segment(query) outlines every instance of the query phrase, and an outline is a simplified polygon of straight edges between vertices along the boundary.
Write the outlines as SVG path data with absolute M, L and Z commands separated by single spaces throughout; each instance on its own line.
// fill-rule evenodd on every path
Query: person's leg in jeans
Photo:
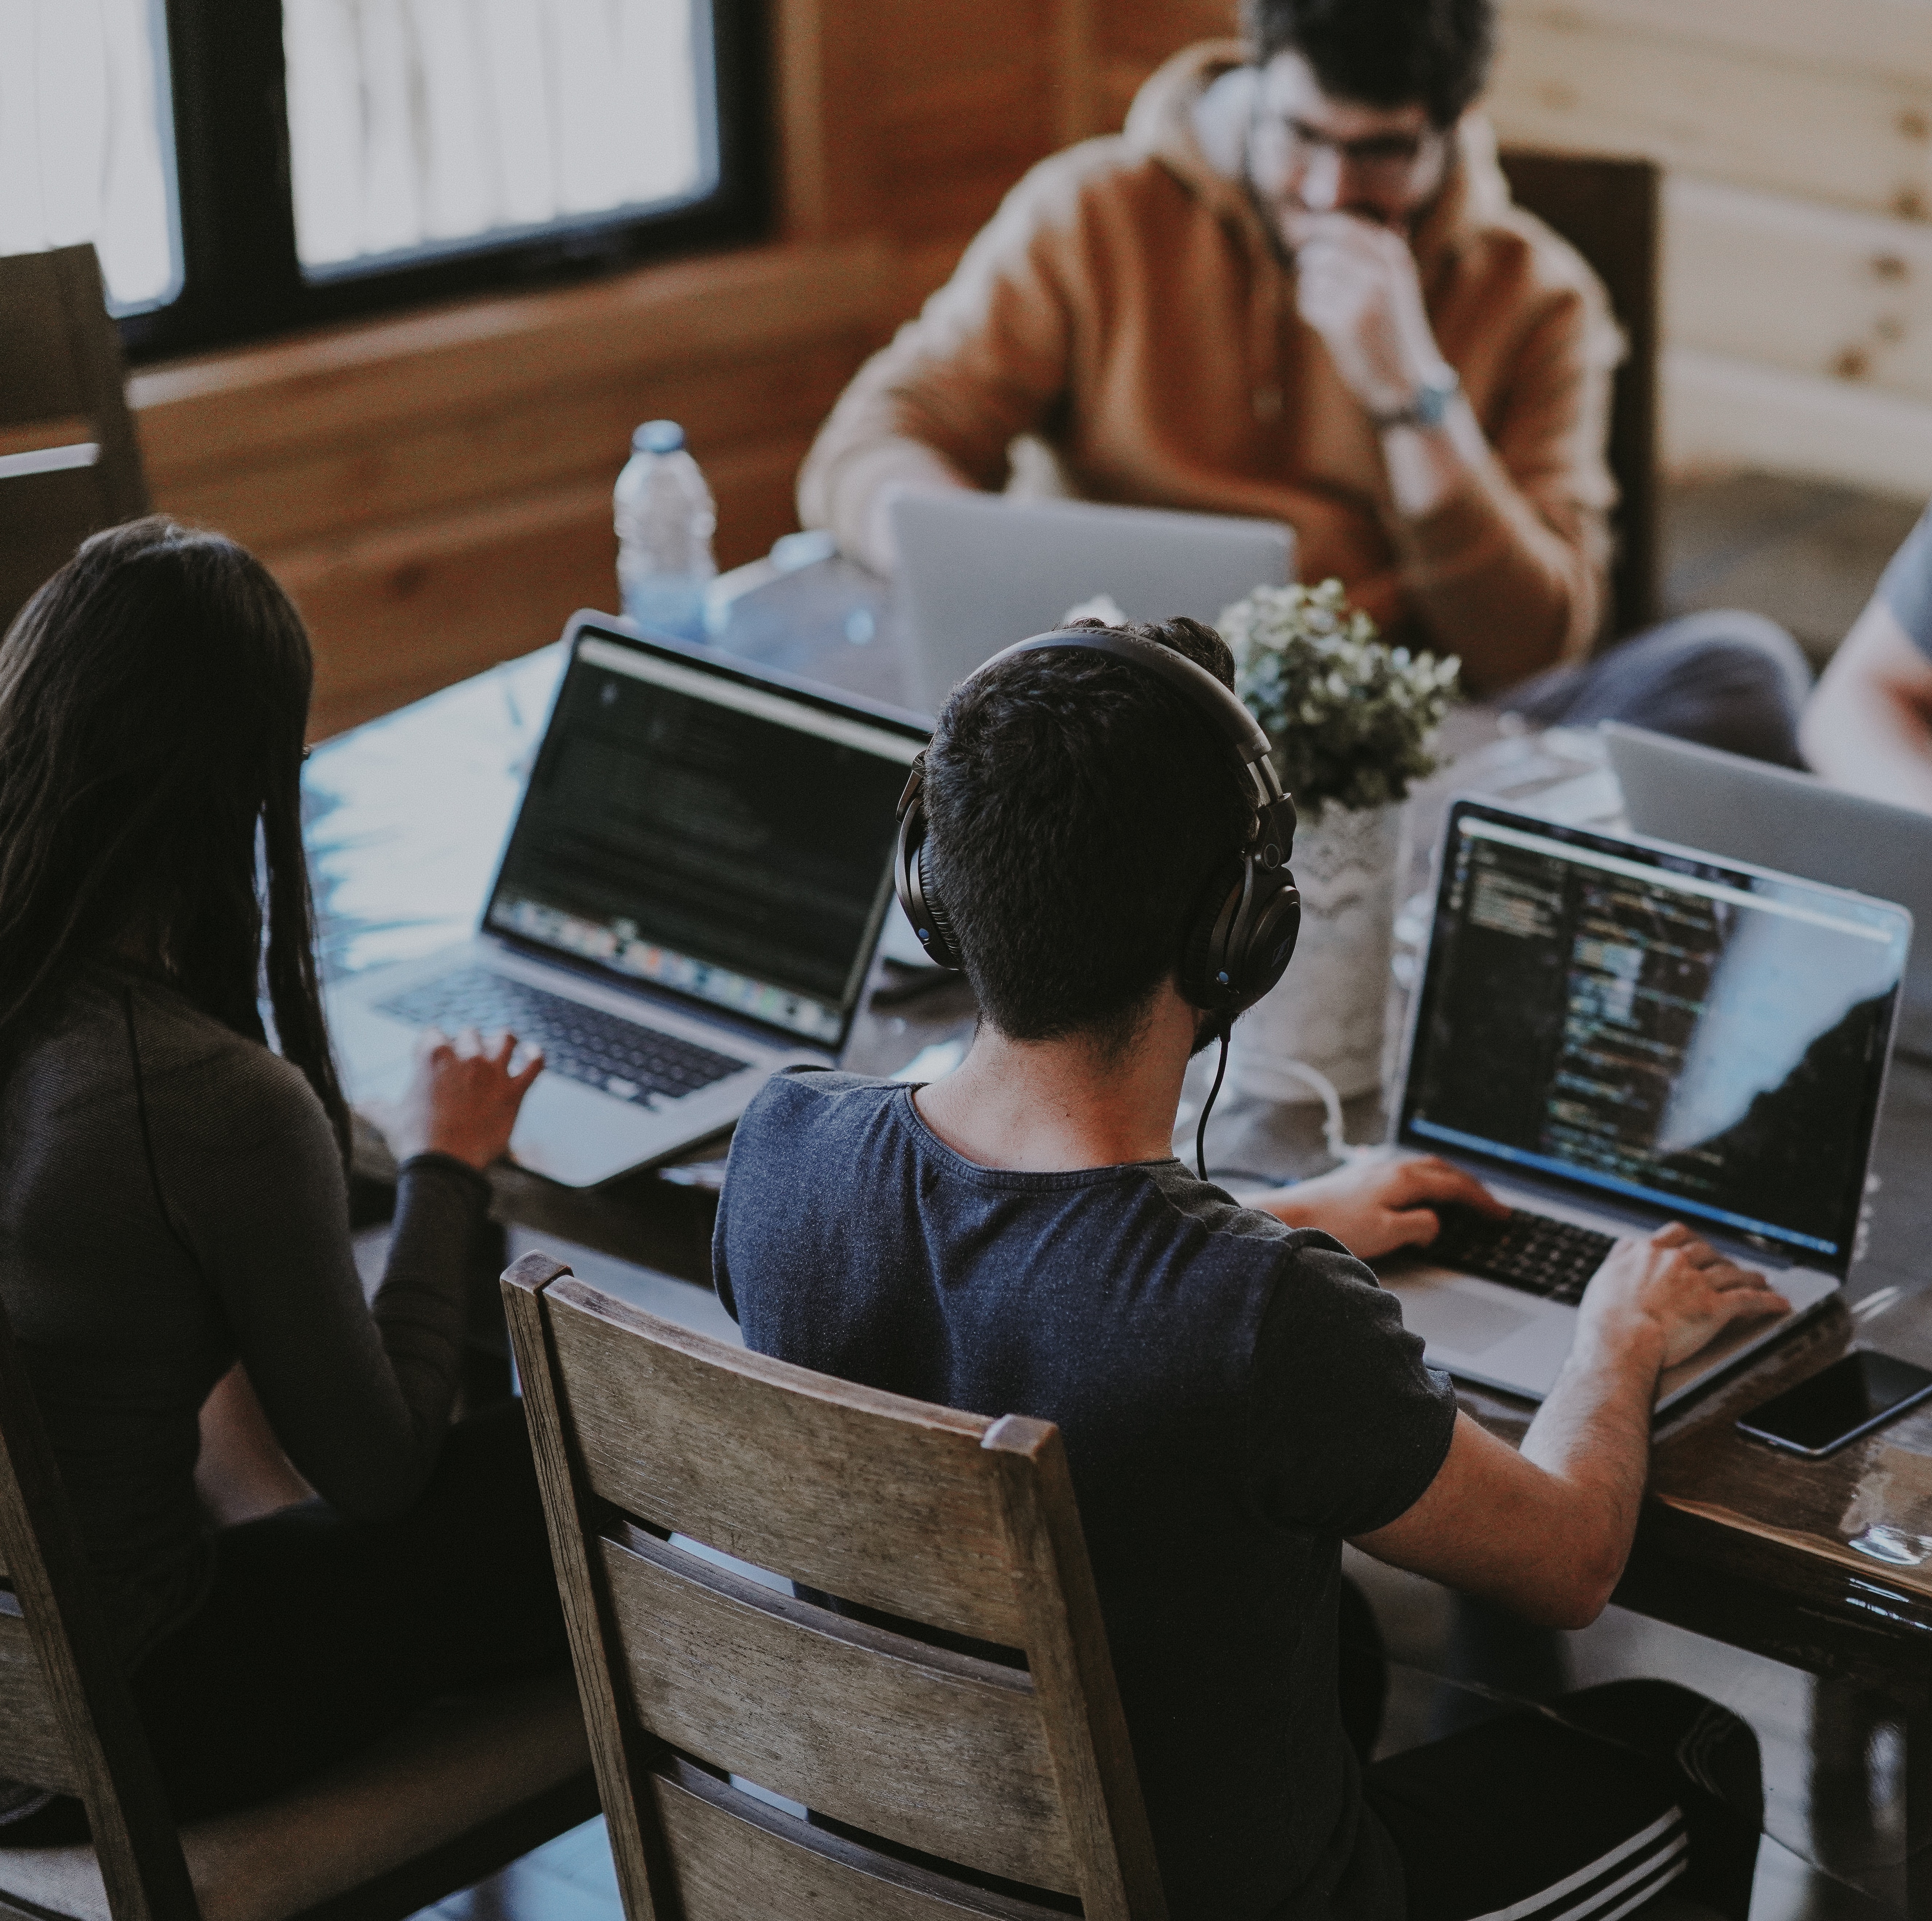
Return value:
M 440 1692 L 566 1663 L 568 1648 L 521 1405 L 518 1403 L 452 1427 L 431 1484 L 409 1512 L 388 1522 L 355 1522 L 320 1501 L 224 1532 L 211 1597 L 193 1620 L 140 1664 L 132 1685 L 178 1819 L 190 1819 L 263 1798 L 374 1739 Z
M 1610 719 L 1790 767 L 1803 766 L 1797 743 L 1798 724 L 1813 683 L 1810 668 L 1796 643 L 1784 629 L 1762 616 L 1738 610 L 1689 614 L 1619 643 L 1588 662 L 1550 670 L 1501 696 L 1498 704 L 1538 725 L 1590 726 Z
M 1694 1694 L 1666 1683 L 1631 1681 L 1568 1696 L 1546 1710 L 1518 1712 L 1374 1765 L 1364 1775 L 1364 1798 L 1393 1838 L 1405 1864 L 1410 1921 L 1470 1921 L 1507 1910 L 1514 1921 L 1564 1921 L 1572 1915 L 1602 1917 L 1632 1910 L 1668 1886 L 1738 1921 L 1747 1921 L 1762 1808 L 1756 1741 L 1742 1721 Z

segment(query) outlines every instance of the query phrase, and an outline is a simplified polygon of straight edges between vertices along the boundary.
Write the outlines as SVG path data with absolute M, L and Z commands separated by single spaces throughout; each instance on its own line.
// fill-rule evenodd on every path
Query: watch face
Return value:
M 1393 413 L 1371 416 L 1373 423 L 1381 429 L 1408 426 L 1432 428 L 1440 425 L 1461 388 L 1460 377 L 1451 368 L 1441 378 L 1426 381 L 1418 386 L 1408 406 Z
M 1428 383 L 1419 389 L 1413 404 L 1413 413 L 1418 424 L 1431 428 L 1441 425 L 1458 389 L 1457 384 L 1443 383 Z

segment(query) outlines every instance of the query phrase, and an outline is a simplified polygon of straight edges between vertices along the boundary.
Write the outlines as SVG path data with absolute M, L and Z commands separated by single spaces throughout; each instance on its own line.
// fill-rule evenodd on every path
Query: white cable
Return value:
M 1324 1130 L 1326 1148 L 1336 1160 L 1347 1164 L 1379 1151 L 1372 1144 L 1352 1145 L 1347 1142 L 1341 1100 L 1333 1082 L 1318 1070 L 1298 1059 L 1271 1062 L 1270 1065 L 1294 1074 L 1313 1088 L 1321 1098 L 1324 1110 Z

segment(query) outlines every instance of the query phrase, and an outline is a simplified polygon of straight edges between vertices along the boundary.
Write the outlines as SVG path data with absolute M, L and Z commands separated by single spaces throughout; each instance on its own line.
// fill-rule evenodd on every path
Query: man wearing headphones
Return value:
M 1181 620 L 1160 628 L 1064 629 L 999 654 L 953 694 L 906 796 L 899 892 L 935 957 L 964 967 L 982 1010 L 973 1050 L 950 1076 L 918 1088 L 824 1071 L 775 1078 L 739 1126 L 713 1244 L 716 1283 L 754 1349 L 872 1387 L 977 1412 L 1052 1419 L 1062 1430 L 1171 1913 L 1183 1918 L 1545 1916 L 1608 1913 L 1675 1879 L 1743 1921 L 1755 1853 L 1755 1748 L 1742 1725 L 1684 1691 L 1643 1682 L 1590 1691 L 1550 1716 L 1517 1713 L 1369 1767 L 1378 1677 L 1338 1681 L 1342 1541 L 1557 1626 L 1582 1626 L 1606 1604 L 1634 1535 L 1658 1373 L 1731 1319 L 1778 1304 L 1763 1283 L 1677 1226 L 1620 1246 L 1588 1288 L 1570 1364 L 1516 1451 L 1468 1420 L 1359 1256 L 1433 1238 L 1438 1205 L 1496 1205 L 1470 1178 L 1438 1162 L 1351 1170 L 1242 1209 L 1174 1158 L 1171 1145 L 1186 1061 L 1279 978 L 1293 947 L 1292 809 L 1265 764 L 1266 743 L 1232 694 L 1232 659 L 1212 630 Z

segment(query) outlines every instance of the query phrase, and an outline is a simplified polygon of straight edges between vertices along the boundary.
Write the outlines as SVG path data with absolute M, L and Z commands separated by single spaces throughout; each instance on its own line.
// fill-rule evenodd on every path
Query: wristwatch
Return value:
M 1430 430 L 1442 425 L 1453 401 L 1462 389 L 1460 377 L 1454 368 L 1445 365 L 1439 373 L 1419 385 L 1407 405 L 1394 411 L 1371 415 L 1372 423 L 1379 431 L 1406 426 Z

